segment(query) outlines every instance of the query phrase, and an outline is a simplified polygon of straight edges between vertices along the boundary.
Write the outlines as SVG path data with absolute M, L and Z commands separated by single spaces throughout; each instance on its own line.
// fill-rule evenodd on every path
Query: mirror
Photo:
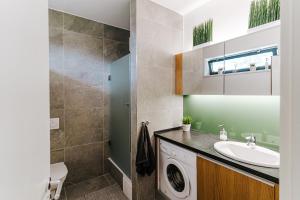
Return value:
M 220 43 L 196 49 L 182 54 L 182 90 L 181 94 L 186 95 L 196 95 L 196 94 L 211 95 L 279 95 L 280 75 L 280 59 L 279 55 L 280 43 L 280 26 L 277 26 L 259 31 L 240 37 Z

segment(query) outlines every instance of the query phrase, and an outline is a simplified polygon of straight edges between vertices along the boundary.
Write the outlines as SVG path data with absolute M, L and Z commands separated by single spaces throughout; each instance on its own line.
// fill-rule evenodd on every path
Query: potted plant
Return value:
M 194 27 L 193 32 L 193 46 L 195 47 L 199 47 L 208 43 L 212 41 L 213 37 L 213 19 L 210 19 L 202 23 L 197 26 Z
M 183 125 L 183 131 L 188 132 L 190 131 L 192 121 L 192 117 L 190 116 L 184 116 L 182 121 Z

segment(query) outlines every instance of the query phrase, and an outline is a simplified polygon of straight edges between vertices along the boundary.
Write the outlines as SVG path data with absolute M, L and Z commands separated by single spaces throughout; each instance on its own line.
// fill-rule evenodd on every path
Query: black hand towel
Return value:
M 152 147 L 150 138 L 147 126 L 145 123 L 142 123 L 142 125 L 138 140 L 137 148 L 136 163 L 136 171 L 139 175 L 144 176 L 146 173 L 149 177 L 151 175 L 155 168 L 155 157 L 154 152 Z

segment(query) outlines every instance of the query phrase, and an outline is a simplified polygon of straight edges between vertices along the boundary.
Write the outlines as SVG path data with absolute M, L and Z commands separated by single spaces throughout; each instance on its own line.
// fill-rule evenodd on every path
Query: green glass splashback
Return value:
M 225 124 L 225 129 L 227 130 L 229 138 L 245 141 L 243 138 L 253 133 L 257 138 L 258 143 L 263 146 L 278 148 L 279 144 L 279 135 L 280 113 L 280 98 L 272 96 L 214 96 L 192 95 L 190 96 L 184 96 L 184 115 L 189 115 L 193 117 L 192 129 L 204 132 L 219 134 L 219 129 L 218 125 Z

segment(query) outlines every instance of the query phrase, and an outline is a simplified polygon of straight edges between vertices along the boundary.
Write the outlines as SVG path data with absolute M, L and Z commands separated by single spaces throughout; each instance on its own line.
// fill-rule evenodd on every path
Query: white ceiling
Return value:
M 79 16 L 99 22 L 129 30 L 130 18 L 130 0 L 49 0 L 49 8 Z
M 182 15 L 184 15 L 204 4 L 211 0 L 151 0 L 154 2 L 172 10 Z

